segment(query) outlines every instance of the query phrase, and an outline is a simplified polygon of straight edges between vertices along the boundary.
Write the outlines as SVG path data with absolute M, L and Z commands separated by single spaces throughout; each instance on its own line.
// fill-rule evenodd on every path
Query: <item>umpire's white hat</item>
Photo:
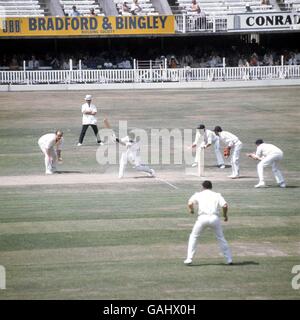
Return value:
M 92 100 L 92 96 L 90 95 L 86 95 L 85 97 L 85 101 L 91 101 Z

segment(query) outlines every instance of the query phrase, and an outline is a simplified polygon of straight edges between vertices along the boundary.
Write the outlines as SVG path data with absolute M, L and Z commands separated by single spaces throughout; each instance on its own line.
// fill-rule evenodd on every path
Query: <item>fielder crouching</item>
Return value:
M 125 146 L 126 146 L 126 151 L 122 152 L 120 159 L 119 172 L 119 178 L 123 178 L 125 172 L 126 166 L 128 162 L 133 165 L 136 170 L 148 173 L 149 176 L 154 177 L 155 175 L 155 171 L 148 166 L 143 164 L 142 165 L 140 154 L 140 146 L 139 142 L 133 132 L 132 132 L 127 136 L 125 137 L 120 139 L 114 136 L 114 140 L 119 143 Z
M 39 146 L 45 157 L 45 174 L 53 174 L 56 170 L 56 165 L 58 161 L 62 161 L 61 151 L 63 143 L 63 132 L 59 130 L 58 130 L 54 133 L 49 133 L 44 135 L 39 138 L 38 143 Z

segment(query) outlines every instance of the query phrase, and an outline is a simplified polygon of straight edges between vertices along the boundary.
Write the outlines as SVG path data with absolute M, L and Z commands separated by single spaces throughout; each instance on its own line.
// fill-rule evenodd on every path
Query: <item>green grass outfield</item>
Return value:
M 218 125 L 240 137 L 244 145 L 241 158 L 241 180 L 229 180 L 230 168 L 220 170 L 214 166 L 213 150 L 207 150 L 205 178 L 212 180 L 215 191 L 221 192 L 229 204 L 229 222 L 223 224 L 225 235 L 232 249 L 235 265 L 226 267 L 213 234 L 206 230 L 200 240 L 193 266 L 184 266 L 188 238 L 196 217 L 188 214 L 186 207 L 188 198 L 199 189 L 202 179 L 184 174 L 184 165 L 154 165 L 157 174 L 179 188 L 175 189 L 155 179 L 136 177 L 144 176 L 129 169 L 126 178 L 120 182 L 116 177 L 117 166 L 101 166 L 95 161 L 97 147 L 91 129 L 88 129 L 83 147 L 76 147 L 81 125 L 80 107 L 87 92 L 52 92 L 0 93 L 0 264 L 6 268 L 6 290 L 0 290 L 0 299 L 252 299 L 300 299 L 300 291 L 292 288 L 292 267 L 300 264 L 299 153 L 300 87 L 223 90 L 101 91 L 91 92 L 99 112 L 99 121 L 106 115 L 114 127 L 121 120 L 128 120 L 129 128 L 144 128 L 149 132 L 151 128 L 194 128 L 203 121 L 209 129 Z M 245 157 L 244 153 L 255 150 L 254 141 L 259 138 L 279 146 L 286 155 L 280 166 L 287 181 L 288 188 L 282 190 L 276 186 L 270 168 L 266 170 L 268 188 L 256 190 L 252 187 L 257 183 L 256 162 Z M 65 134 L 64 162 L 59 169 L 67 173 L 48 177 L 44 176 L 43 158 L 36 142 L 40 136 L 61 127 Z

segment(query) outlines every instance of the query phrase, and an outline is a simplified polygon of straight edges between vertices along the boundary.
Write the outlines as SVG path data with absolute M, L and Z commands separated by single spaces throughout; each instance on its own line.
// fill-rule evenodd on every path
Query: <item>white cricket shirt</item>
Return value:
M 44 135 L 39 138 L 38 143 L 39 144 L 41 148 L 45 149 L 49 149 L 54 147 L 55 145 L 57 149 L 57 150 L 61 150 L 63 143 L 63 136 L 57 143 L 56 140 L 56 134 L 54 133 L 49 133 Z
M 219 137 L 211 130 L 207 129 L 205 129 L 204 140 L 206 144 L 211 144 L 215 142 Z
M 129 162 L 136 166 L 138 166 L 141 164 L 140 149 L 140 143 L 136 141 L 132 141 L 128 136 L 125 137 L 120 140 L 125 144 L 127 149 L 125 153 L 126 153 L 127 159 Z
M 272 144 L 262 143 L 257 148 L 256 152 L 256 156 L 260 158 L 263 157 L 265 157 L 272 154 L 283 154 L 282 150 L 277 147 L 276 146 Z
M 86 103 L 82 105 L 81 111 L 83 114 L 82 119 L 82 124 L 84 125 L 88 125 L 92 124 L 93 125 L 97 123 L 97 119 L 95 115 L 85 114 L 83 113 L 85 112 L 97 112 L 96 106 L 94 104 L 90 104 Z
M 224 206 L 226 203 L 225 199 L 223 198 L 221 194 L 208 189 L 201 192 L 197 192 L 189 199 L 188 204 L 197 204 L 198 206 L 198 215 L 206 214 L 211 215 L 218 215 L 219 217 L 219 208 Z
M 235 145 L 240 144 L 241 142 L 238 137 L 231 133 L 226 131 L 223 131 L 219 133 L 219 135 L 220 139 L 227 145 L 230 147 L 234 146 Z

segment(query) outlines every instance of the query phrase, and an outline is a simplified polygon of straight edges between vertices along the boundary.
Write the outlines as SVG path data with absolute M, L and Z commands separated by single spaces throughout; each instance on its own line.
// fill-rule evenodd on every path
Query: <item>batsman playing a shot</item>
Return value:
M 200 148 L 205 149 L 213 145 L 216 157 L 218 167 L 221 169 L 225 168 L 224 160 L 222 155 L 220 151 L 220 143 L 219 138 L 214 132 L 210 130 L 205 128 L 205 125 L 201 124 L 197 126 L 197 131 L 194 143 L 193 142 L 192 148 L 197 147 L 198 144 Z M 196 155 L 194 162 L 191 166 L 197 166 L 199 160 L 200 152 L 197 152 Z M 201 140 L 201 134 L 203 137 L 203 142 L 199 144 Z
M 140 150 L 140 144 L 137 138 L 133 132 L 130 132 L 129 135 L 121 139 L 114 137 L 114 140 L 122 145 L 126 146 L 126 151 L 122 152 L 120 159 L 119 172 L 119 178 L 123 178 L 125 172 L 126 166 L 128 162 L 133 165 L 134 168 L 138 171 L 146 172 L 149 176 L 154 177 L 155 177 L 155 171 L 148 166 L 141 163 Z
M 56 167 L 57 161 L 62 161 L 61 151 L 63 142 L 63 132 L 59 130 L 58 130 L 54 133 L 49 133 L 42 136 L 40 138 L 38 141 L 39 146 L 43 153 L 45 158 L 45 174 L 52 174 L 56 171 Z

